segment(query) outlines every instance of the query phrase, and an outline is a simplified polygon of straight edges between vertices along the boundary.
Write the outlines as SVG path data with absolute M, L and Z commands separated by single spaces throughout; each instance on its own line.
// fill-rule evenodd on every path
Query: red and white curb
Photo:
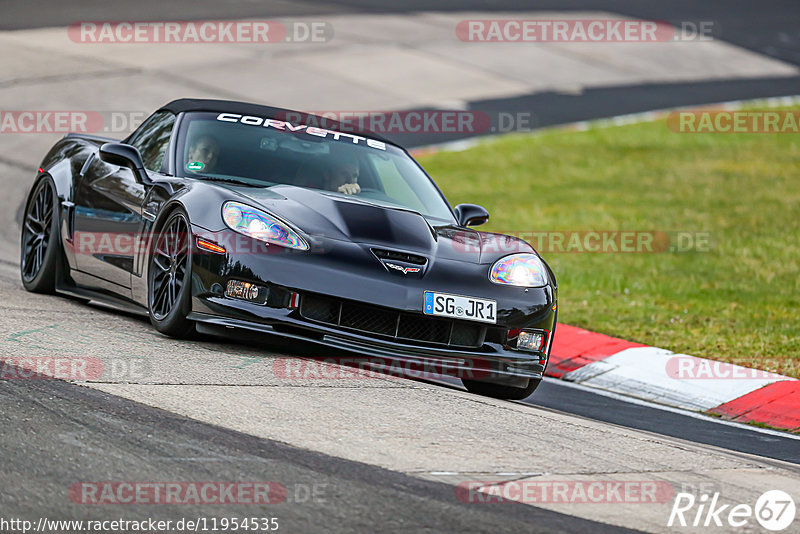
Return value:
M 631 342 L 563 324 L 558 324 L 546 375 L 590 387 L 677 408 L 720 415 L 727 419 L 742 422 L 759 422 L 777 428 L 800 432 L 800 381 L 786 376 L 672 352 L 667 350 Z

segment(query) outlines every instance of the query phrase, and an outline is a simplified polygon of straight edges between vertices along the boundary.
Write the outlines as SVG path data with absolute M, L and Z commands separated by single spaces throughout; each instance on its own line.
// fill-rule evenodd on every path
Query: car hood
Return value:
M 229 188 L 259 207 L 283 219 L 309 236 L 345 241 L 432 257 L 477 263 L 490 263 L 505 255 L 518 252 L 534 252 L 528 243 L 512 236 L 483 232 L 451 225 L 433 226 L 419 213 L 409 210 L 381 206 L 353 198 L 340 197 L 309 189 L 285 185 L 259 189 L 233 186 Z

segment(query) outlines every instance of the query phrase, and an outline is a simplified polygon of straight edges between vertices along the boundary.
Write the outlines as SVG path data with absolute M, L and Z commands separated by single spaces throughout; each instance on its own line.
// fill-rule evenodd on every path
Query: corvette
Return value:
M 369 131 L 351 130 L 325 120 L 326 128 L 283 119 L 303 116 L 290 110 L 230 101 L 180 99 L 163 106 L 123 141 L 72 133 L 57 142 L 42 161 L 26 202 L 21 239 L 21 276 L 24 287 L 31 292 L 64 294 L 146 314 L 158 332 L 180 339 L 198 333 L 241 339 L 259 332 L 333 351 L 345 351 L 378 361 L 403 362 L 449 370 L 472 393 L 519 400 L 532 394 L 542 379 L 554 338 L 557 312 L 557 284 L 551 269 L 528 243 L 515 237 L 472 229 L 488 220 L 488 211 L 475 204 L 451 206 L 430 177 L 403 148 Z

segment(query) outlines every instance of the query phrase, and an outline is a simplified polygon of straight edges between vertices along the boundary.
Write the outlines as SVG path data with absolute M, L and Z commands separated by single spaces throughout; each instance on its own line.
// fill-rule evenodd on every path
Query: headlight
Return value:
M 237 232 L 265 242 L 299 250 L 308 250 L 309 246 L 303 238 L 281 221 L 265 212 L 240 203 L 231 201 L 224 204 L 223 209 L 223 220 L 228 227 Z
M 507 256 L 499 260 L 493 265 L 489 275 L 490 281 L 497 284 L 510 285 L 524 287 L 539 287 L 546 286 L 548 279 L 545 266 L 543 262 L 538 256 L 528 253 L 521 253 Z

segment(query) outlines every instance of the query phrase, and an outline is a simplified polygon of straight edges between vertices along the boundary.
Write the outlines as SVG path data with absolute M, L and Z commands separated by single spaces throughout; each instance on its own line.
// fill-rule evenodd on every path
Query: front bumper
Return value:
M 556 293 L 554 287 L 526 288 L 497 286 L 488 282 L 468 285 L 458 280 L 477 278 L 475 271 L 489 270 L 487 265 L 462 264 L 440 260 L 429 268 L 424 277 L 416 279 L 393 276 L 371 257 L 368 247 L 352 243 L 334 242 L 328 244 L 325 254 L 305 254 L 292 251 L 264 254 L 198 254 L 193 258 L 192 312 L 189 316 L 202 332 L 231 337 L 238 330 L 264 333 L 315 345 L 325 350 L 319 356 L 323 358 L 332 357 L 331 351 L 342 351 L 368 357 L 378 369 L 385 360 L 400 361 L 416 367 L 434 366 L 448 376 L 485 381 L 522 388 L 529 380 L 543 377 L 552 342 L 556 320 Z M 422 318 L 423 293 L 428 290 L 495 299 L 498 305 L 497 324 L 488 326 L 478 344 L 467 347 L 396 338 L 315 321 L 303 316 L 284 296 L 293 293 L 341 300 Z M 538 353 L 516 350 L 506 334 L 508 330 L 533 329 L 548 332 L 546 343 Z M 229 280 L 250 282 L 267 291 L 270 296 L 258 303 L 226 296 L 225 289 Z
M 341 330 L 337 330 L 291 318 L 288 314 L 282 319 L 268 322 L 245 320 L 228 316 L 192 312 L 188 318 L 196 322 L 198 330 L 202 333 L 232 337 L 238 329 L 279 336 L 283 338 L 316 345 L 328 350 L 319 354 L 320 359 L 336 358 L 335 351 L 354 353 L 369 358 L 370 366 L 378 369 L 394 367 L 392 361 L 403 362 L 405 369 L 436 369 L 431 375 L 439 374 L 443 377 L 483 380 L 506 385 L 523 387 L 521 380 L 542 378 L 546 367 L 548 352 L 530 353 L 505 349 L 501 344 L 484 343 L 479 350 L 448 349 L 392 342 Z

